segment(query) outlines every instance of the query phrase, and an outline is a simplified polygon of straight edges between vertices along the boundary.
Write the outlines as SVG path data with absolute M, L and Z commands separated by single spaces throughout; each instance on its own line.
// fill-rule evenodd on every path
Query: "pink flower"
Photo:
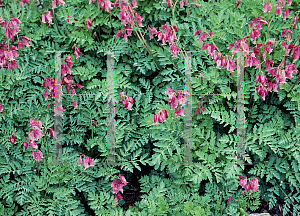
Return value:
M 40 121 L 35 122 L 34 119 L 30 119 L 30 127 L 35 130 L 37 129 L 41 129 L 42 127 L 42 122 Z
M 283 15 L 283 20 L 286 20 L 286 17 L 289 16 L 290 16 L 289 13 L 289 9 L 285 9 Z
M 82 163 L 82 156 L 80 155 L 80 157 L 78 159 L 79 167 Z M 79 153 L 81 154 L 83 153 Z
M 133 7 L 131 8 L 137 8 L 137 1 L 136 0 L 132 0 L 132 5 Z
M 10 136 L 12 137 L 9 137 L 9 139 L 12 144 L 13 146 L 16 140 L 16 137 L 14 133 Z
M 84 24 L 88 30 L 89 32 L 90 30 L 91 25 L 92 27 L 92 23 L 90 19 L 88 17 L 86 21 Z
M 51 25 L 49 24 L 54 24 L 52 22 L 51 11 L 47 11 L 45 16 L 43 12 L 42 17 L 42 22 L 45 23 L 45 18 L 46 20 L 47 26 Z
M 74 109 L 76 109 L 78 106 L 76 101 L 74 99 L 73 104 Z
M 75 83 L 75 84 L 78 88 L 82 88 L 85 87 L 79 84 L 79 83 Z
M 83 164 L 85 168 L 84 170 L 85 170 L 89 167 L 95 166 L 93 165 L 93 161 L 91 157 L 89 157 L 85 156 L 83 160 Z
M 241 0 L 238 0 L 235 5 L 235 9 L 241 2 Z
M 31 147 L 34 149 L 38 149 L 38 147 L 36 143 L 34 142 L 36 141 L 30 140 L 29 145 Z
M 92 124 L 96 129 L 97 123 L 94 119 L 92 122 Z
M 293 30 L 295 30 L 296 26 L 297 18 L 295 15 L 293 22 Z
M 36 151 L 38 152 L 32 152 L 33 158 L 34 160 L 38 161 L 42 161 L 41 157 L 42 159 L 43 157 L 42 152 L 39 150 Z
M 23 146 L 24 146 L 26 150 L 28 146 L 28 143 L 27 142 L 23 142 Z
M 266 11 L 271 12 L 272 5 L 270 4 L 272 3 L 269 4 L 266 2 L 263 7 L 264 11 L 264 13 L 268 12 Z
M 113 197 L 115 198 L 113 199 L 117 199 L 118 201 L 122 200 L 123 197 L 122 197 L 120 193 L 119 193 Z M 118 204 L 118 203 L 117 202 L 117 204 Z
M 0 104 L 0 112 L 3 112 L 3 107 L 1 103 Z
M 281 7 L 277 7 L 275 11 L 275 16 L 278 15 L 279 15 L 280 18 L 282 14 L 282 10 Z
M 53 1 L 52 2 L 52 9 L 55 9 L 56 7 L 56 5 L 57 3 L 64 6 L 65 4 L 66 3 L 62 0 L 55 0 Z
M 85 170 L 89 167 L 95 166 L 93 165 L 93 161 L 91 157 L 84 156 L 84 155 L 81 153 L 79 154 L 81 154 L 78 160 L 79 165 L 81 165 L 82 161 L 83 161 L 83 164 L 85 168 L 84 170 Z M 84 157 L 82 160 L 82 157 L 83 155 Z
M 94 32 L 94 34 L 92 36 L 94 40 L 95 40 L 97 36 L 96 32 Z
M 120 180 L 123 185 L 127 185 L 128 182 L 126 180 L 124 176 L 121 176 L 119 173 L 119 176 Z
M 77 47 L 79 46 L 74 44 L 72 47 L 73 50 L 74 46 L 76 46 L 74 52 L 74 53 L 77 59 L 78 58 L 79 58 L 80 53 L 80 49 Z
M 123 193 L 123 186 L 127 185 L 128 182 L 126 180 L 124 176 L 122 176 L 119 174 L 120 181 L 119 179 L 118 181 L 118 177 L 115 178 L 112 183 L 111 186 L 113 190 L 113 194 L 117 194 L 120 190 L 121 193 Z
M 57 137 L 55 131 L 52 129 L 50 129 L 50 135 L 51 139 L 52 137 L 56 139 L 57 139 Z
M 233 197 L 230 195 L 226 195 L 229 196 L 227 203 L 231 202 L 230 201 Z

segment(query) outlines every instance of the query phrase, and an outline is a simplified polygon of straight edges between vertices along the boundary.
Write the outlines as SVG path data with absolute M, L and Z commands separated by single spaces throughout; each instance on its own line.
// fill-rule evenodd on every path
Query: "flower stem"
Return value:
M 22 144 L 20 145 L 23 158 L 24 160 L 24 153 L 22 148 Z
M 268 105 L 270 105 L 272 98 L 274 94 L 274 91 L 273 91 L 270 99 Z
M 237 208 L 239 208 L 239 200 L 241 193 L 241 191 L 238 198 L 238 201 Z
M 40 177 L 40 174 L 37 161 L 36 160 L 36 164 L 39 177 Z
M 36 10 L 36 6 L 33 0 L 32 1 L 33 3 L 31 4 L 33 4 L 38 17 L 41 23 L 42 26 L 42 21 L 39 14 L 38 13 L 37 8 Z M 51 4 L 50 3 L 50 5 L 51 5 Z
M 55 14 L 54 9 L 52 9 L 55 22 L 56 25 L 59 33 L 61 34 L 61 33 L 58 27 L 57 20 L 55 16 Z
M 136 25 L 134 21 L 133 20 L 133 25 L 135 29 L 134 29 L 138 37 L 142 44 L 148 52 L 155 62 L 160 70 L 162 71 L 164 70 L 161 66 L 153 56 L 143 36 L 142 35 L 138 26 L 137 27 L 142 37 L 142 39 L 140 37 L 136 30 L 135 24 Z M 129 14 L 126 8 L 124 8 L 131 21 L 132 21 L 131 19 L 131 15 L 130 17 Z M 145 43 L 145 45 L 142 40 L 143 39 Z
M 171 114 L 172 116 L 177 122 L 183 129 L 184 131 L 184 128 L 180 122 L 178 121 L 173 114 Z M 163 108 L 166 110 L 167 110 L 165 107 Z M 170 113 L 169 112 L 169 114 L 170 114 Z M 174 117 L 173 117 L 173 116 L 174 116 Z

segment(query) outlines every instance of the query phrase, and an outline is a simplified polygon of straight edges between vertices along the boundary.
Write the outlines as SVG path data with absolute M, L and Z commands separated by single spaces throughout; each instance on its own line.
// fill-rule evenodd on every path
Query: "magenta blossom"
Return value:
M 3 112 L 3 107 L 1 103 L 0 104 L 0 112 Z
M 23 142 L 23 146 L 24 146 L 26 150 L 28 146 L 28 143 L 27 142 Z
M 53 23 L 52 22 L 51 11 L 47 11 L 45 16 L 43 12 L 42 17 L 42 22 L 45 23 L 45 19 L 46 19 L 46 23 L 48 27 L 50 24 L 55 24 Z
M 75 44 L 72 46 L 72 50 L 75 47 L 74 54 L 75 54 L 76 58 L 79 58 L 79 55 L 80 55 L 80 49 L 78 48 L 78 45 Z M 75 46 L 76 46 L 76 47 Z
M 227 195 L 229 196 L 227 203 L 229 203 L 233 197 L 231 195 Z
M 14 133 L 10 136 L 12 137 L 9 137 L 9 139 L 12 144 L 13 146 L 16 140 L 16 137 Z
M 90 19 L 88 17 L 85 22 L 84 23 L 84 24 L 88 30 L 89 32 L 90 30 L 91 25 L 92 27 L 92 23 Z
M 34 149 L 38 149 L 38 147 L 35 141 L 32 140 L 29 142 L 29 146 L 33 148 Z
M 113 194 L 117 194 L 118 195 L 114 196 L 114 200 L 116 197 L 117 201 L 123 200 L 121 199 L 123 198 L 119 192 L 118 194 L 119 190 L 122 194 L 123 192 L 123 186 L 127 185 L 128 182 L 126 180 L 124 176 L 121 176 L 119 173 L 119 179 L 121 180 L 118 180 L 118 177 L 115 178 L 112 183 L 111 186 L 113 190 Z
M 241 2 L 241 0 L 238 0 L 235 5 L 235 9 Z
M 38 161 L 42 161 L 41 157 L 42 159 L 43 157 L 42 152 L 39 150 L 36 151 L 38 152 L 32 152 L 33 158 L 34 160 Z
M 50 129 L 50 135 L 51 139 L 52 137 L 56 139 L 57 139 L 57 137 L 55 131 L 52 129 Z
M 78 160 L 79 165 L 81 165 L 83 161 L 83 164 L 85 168 L 84 170 L 85 170 L 89 167 L 94 166 L 93 163 L 93 161 L 91 157 L 84 156 L 84 155 L 81 153 L 79 154 L 81 154 Z M 82 157 L 83 155 L 84 157 L 82 160 Z

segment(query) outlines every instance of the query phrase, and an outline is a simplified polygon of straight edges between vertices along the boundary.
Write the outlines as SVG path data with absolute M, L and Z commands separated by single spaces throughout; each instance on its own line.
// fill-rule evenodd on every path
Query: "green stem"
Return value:
M 32 1 L 32 5 L 34 5 L 35 10 L 39 19 L 41 23 L 42 26 L 42 21 L 39 14 L 38 13 L 37 8 L 36 10 L 36 6 L 33 0 Z
M 268 105 L 270 105 L 272 98 L 274 94 L 274 91 L 273 91 L 270 99 Z
M 172 116 L 177 122 L 183 129 L 184 131 L 184 128 L 180 122 L 178 121 L 173 114 L 171 114 Z M 166 110 L 167 110 L 165 107 L 163 108 Z M 169 114 L 170 114 L 170 113 L 169 112 Z M 173 116 L 174 116 L 174 117 L 173 117 Z
M 237 208 L 239 208 L 239 200 L 241 193 L 241 191 L 238 198 L 238 201 Z
M 140 33 L 142 37 L 142 40 L 138 33 L 135 26 L 136 25 L 134 21 L 133 23 L 133 26 L 136 33 L 138 37 L 142 44 L 148 52 L 157 65 L 160 70 L 163 71 L 164 69 L 162 67 L 153 56 L 143 36 L 142 35 L 142 34 L 138 25 L 137 26 L 138 30 Z M 129 17 L 132 23 L 131 17 L 129 13 L 125 7 L 125 11 Z
M 270 38 L 269 29 L 269 25 L 267 29 L 268 35 L 268 40 Z M 270 12 L 268 10 L 268 15 L 267 20 L 269 23 L 269 16 Z M 270 0 L 268 0 L 268 6 L 270 4 Z
M 36 160 L 36 164 L 39 177 L 40 177 L 40 174 L 37 161 Z
M 45 132 L 45 128 L 43 128 L 44 133 L 45 137 L 44 135 L 45 139 L 44 139 L 47 145 L 48 151 L 48 155 L 49 153 L 49 146 L 47 141 L 47 137 Z
M 99 28 L 98 32 L 99 36 L 97 37 L 99 44 L 100 42 L 100 34 L 101 36 L 100 31 L 100 25 L 98 26 Z M 101 20 L 100 11 L 100 5 L 98 4 L 97 3 L 98 7 L 99 20 Z
M 24 153 L 22 147 L 22 141 L 20 146 L 23 158 L 24 161 Z
M 186 112 L 195 120 L 200 123 L 203 123 L 201 122 L 196 119 L 184 108 L 183 108 L 185 112 Z
M 222 216 L 223 209 L 224 207 L 224 203 L 223 203 L 221 212 L 220 216 Z M 224 184 L 223 186 L 223 192 L 224 190 Z M 221 199 L 223 200 L 222 197 Z
M 61 34 L 61 33 L 58 27 L 57 21 L 55 15 L 54 9 L 52 9 L 55 22 L 56 25 L 59 33 Z

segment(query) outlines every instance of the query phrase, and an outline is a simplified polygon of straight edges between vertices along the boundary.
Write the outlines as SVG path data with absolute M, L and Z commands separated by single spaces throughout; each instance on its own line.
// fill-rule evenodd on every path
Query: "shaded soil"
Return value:
M 282 198 L 276 197 L 277 201 L 275 205 L 271 210 L 269 207 L 269 203 L 264 201 L 265 200 L 261 200 L 261 203 L 259 207 L 256 211 L 251 211 L 249 208 L 246 212 L 250 214 L 251 213 L 268 213 L 272 216 L 283 216 L 283 209 L 284 201 L 286 201 Z M 284 216 L 297 216 L 297 214 L 293 213 L 293 205 L 298 203 L 296 202 L 292 202 L 293 204 L 292 206 L 291 204 L 287 214 Z

